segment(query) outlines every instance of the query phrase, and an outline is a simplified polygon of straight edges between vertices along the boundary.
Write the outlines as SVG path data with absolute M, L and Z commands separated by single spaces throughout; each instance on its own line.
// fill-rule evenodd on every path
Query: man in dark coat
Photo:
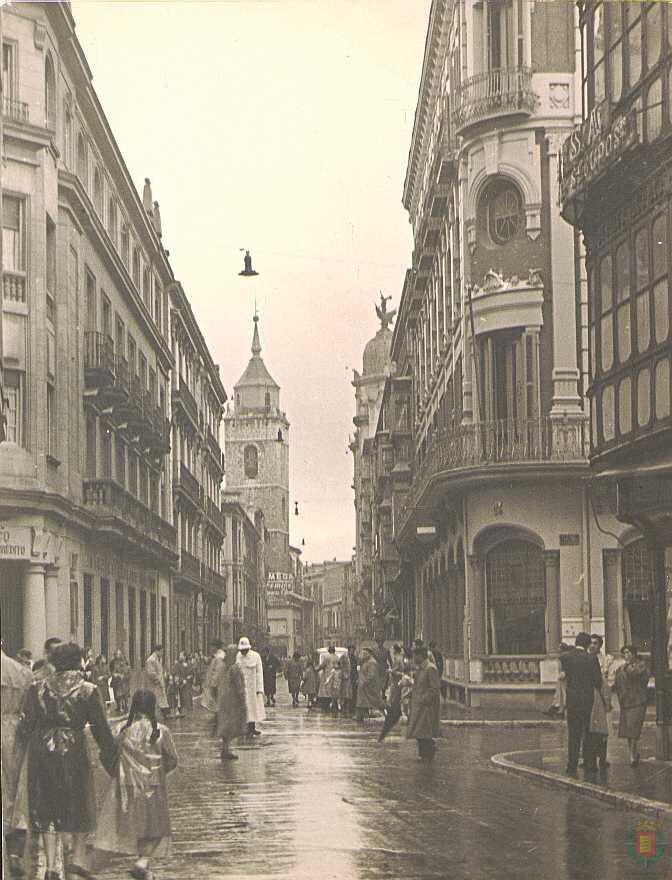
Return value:
M 267 706 L 276 706 L 275 698 L 277 686 L 277 676 L 280 669 L 280 662 L 273 652 L 272 647 L 266 646 L 262 652 L 261 656 L 263 669 L 264 690 Z
M 582 631 L 576 637 L 574 649 L 563 653 L 560 658 L 561 667 L 566 676 L 567 694 L 568 757 L 567 774 L 576 777 L 581 747 L 583 743 L 583 760 L 586 775 L 596 774 L 596 756 L 593 738 L 589 736 L 589 730 L 595 690 L 601 688 L 602 678 L 599 663 L 595 655 L 588 653 L 590 642 L 590 635 Z
M 435 753 L 435 739 L 440 738 L 440 679 L 436 666 L 429 661 L 427 647 L 414 648 L 413 659 L 416 668 L 411 700 L 410 714 L 407 732 L 407 738 L 416 738 L 418 746 L 418 755 L 421 760 L 432 760 Z

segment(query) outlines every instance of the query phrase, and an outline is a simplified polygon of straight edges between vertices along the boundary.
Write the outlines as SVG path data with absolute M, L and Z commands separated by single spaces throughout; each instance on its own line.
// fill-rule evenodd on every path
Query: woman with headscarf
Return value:
M 54 649 L 50 659 L 55 671 L 44 680 L 34 683 L 28 691 L 17 731 L 17 741 L 27 743 L 28 801 L 30 821 L 34 831 L 42 834 L 46 864 L 45 880 L 60 880 L 56 868 L 57 838 L 63 831 L 72 834 L 71 862 L 67 869 L 69 875 L 87 877 L 91 876 L 83 865 L 86 853 L 86 835 L 96 829 L 96 808 L 93 773 L 88 753 L 84 729 L 87 723 L 100 750 L 101 763 L 111 775 L 116 755 L 116 749 L 96 685 L 82 678 L 82 649 L 74 643 L 61 643 Z
M 150 880 L 149 859 L 168 856 L 171 848 L 171 831 L 166 782 L 166 776 L 178 765 L 177 755 L 170 730 L 157 721 L 156 697 L 151 690 L 135 690 L 128 718 L 116 731 L 119 757 L 113 782 L 104 799 L 95 846 L 99 851 L 137 856 L 136 861 L 129 874 L 137 880 Z
M 232 741 L 246 733 L 247 717 L 245 695 L 245 683 L 241 667 L 236 663 L 237 653 L 237 647 L 232 644 L 226 648 L 224 661 L 220 668 L 219 676 L 216 682 L 217 690 L 217 713 L 215 733 L 222 741 L 222 746 L 220 756 L 221 760 L 235 760 L 239 757 L 231 751 L 230 746 Z

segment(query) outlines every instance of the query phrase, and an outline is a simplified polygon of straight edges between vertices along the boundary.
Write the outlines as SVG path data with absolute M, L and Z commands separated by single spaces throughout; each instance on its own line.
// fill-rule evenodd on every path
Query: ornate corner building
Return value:
M 2 363 L 5 428 L 0 448 L 0 606 L 3 638 L 9 652 L 25 646 L 40 658 L 45 636 L 69 637 L 103 655 L 121 647 L 137 670 L 155 642 L 165 642 L 170 657 L 174 647 L 203 647 L 209 635 L 220 631 L 219 609 L 225 592 L 218 551 L 223 537 L 219 490 L 223 466 L 218 436 L 225 391 L 164 248 L 159 206 L 147 181 L 140 199 L 97 97 L 68 3 L 33 3 L 2 7 L 2 189 Z
M 606 632 L 609 651 L 617 651 L 623 641 L 635 641 L 648 651 L 651 643 L 647 561 L 640 534 L 618 522 L 607 500 L 589 493 L 588 315 L 584 263 L 580 239 L 560 215 L 559 169 L 562 146 L 581 116 L 581 47 L 578 10 L 571 4 L 522 0 L 436 0 L 432 3 L 403 198 L 415 234 L 412 264 L 405 281 L 390 352 L 395 374 L 386 379 L 374 442 L 377 452 L 373 510 L 374 553 L 380 561 L 380 601 L 386 636 L 435 640 L 446 657 L 445 676 L 453 696 L 477 706 L 514 699 L 537 703 L 547 700 L 556 679 L 558 645 L 582 630 Z

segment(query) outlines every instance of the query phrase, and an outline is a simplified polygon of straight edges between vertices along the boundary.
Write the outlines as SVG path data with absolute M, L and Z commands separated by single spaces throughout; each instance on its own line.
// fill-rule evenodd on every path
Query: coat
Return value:
M 338 693 L 340 689 L 340 676 L 338 676 L 338 683 L 335 682 L 339 660 L 335 653 L 327 653 L 324 658 L 318 669 L 319 679 L 319 688 L 318 695 L 320 699 L 333 699 L 338 697 Z
M 216 736 L 226 740 L 232 740 L 246 733 L 247 712 L 244 676 L 241 667 L 235 663 L 229 666 L 221 666 L 217 683 L 217 717 L 215 730 Z
M 33 684 L 28 691 L 17 731 L 17 739 L 28 745 L 27 762 L 28 806 L 31 825 L 36 831 L 91 832 L 96 828 L 96 807 L 93 774 L 89 760 L 84 729 L 88 723 L 100 750 L 101 764 L 111 773 L 117 751 L 97 687 L 92 683 L 84 681 L 79 670 L 53 672 L 47 679 Z
M 348 701 L 352 699 L 351 667 L 349 654 L 345 653 L 340 657 L 339 664 L 341 675 L 339 699 L 343 701 Z
M 128 698 L 130 690 L 129 682 L 130 676 L 130 669 L 128 664 L 124 658 L 120 659 L 115 657 L 110 661 L 110 670 L 112 678 L 111 684 L 115 699 Z
M 255 650 L 249 650 L 246 656 L 238 652 L 236 662 L 242 671 L 245 685 L 246 719 L 247 723 L 255 723 L 265 720 L 264 695 L 264 682 L 262 661 L 260 656 Z
M 635 659 L 634 661 L 623 666 L 616 672 L 614 689 L 618 695 L 620 710 L 618 736 L 622 738 L 636 739 L 640 737 L 646 711 L 649 674 L 648 668 L 643 661 Z
M 287 680 L 290 693 L 297 693 L 300 688 L 303 675 L 303 669 L 300 661 L 290 660 L 285 671 L 285 676 Z
M 316 669 L 312 665 L 308 665 L 303 674 L 303 678 L 301 684 L 301 692 L 307 697 L 314 697 L 317 695 L 319 688 L 319 677 Z
M 225 659 L 226 655 L 224 650 L 218 649 L 212 658 L 207 668 L 203 684 L 201 703 L 203 707 L 213 712 L 217 712 L 217 688 L 219 679 L 225 667 Z
M 599 662 L 596 656 L 576 647 L 575 649 L 560 654 L 560 661 L 561 669 L 565 673 L 567 689 L 567 713 L 581 713 L 590 716 L 593 705 L 595 689 L 601 690 L 602 678 Z
M 277 675 L 280 669 L 280 663 L 277 657 L 272 652 L 262 658 L 264 689 L 265 694 L 273 695 L 276 693 L 277 683 Z
M 0 656 L 1 665 L 0 690 L 1 754 L 1 792 L 2 814 L 5 825 L 12 824 L 14 802 L 25 752 L 24 748 L 15 748 L 15 738 L 24 696 L 33 681 L 30 670 L 1 651 Z
M 407 731 L 407 738 L 424 739 L 440 738 L 440 678 L 437 668 L 426 659 L 416 671 L 411 698 L 410 713 Z
M 146 688 L 154 693 L 156 700 L 157 709 L 161 710 L 169 708 L 165 685 L 163 665 L 161 660 L 157 654 L 153 653 L 146 659 L 145 670 L 145 678 Z
M 153 744 L 150 740 L 153 730 L 151 721 L 140 715 L 129 728 L 124 721 L 115 732 L 119 758 L 114 779 L 103 800 L 94 847 L 101 851 L 138 855 L 143 853 L 143 845 L 150 841 L 158 845 L 152 852 L 153 857 L 169 855 L 171 831 L 165 776 L 177 766 L 178 759 L 170 730 L 162 724 L 158 725 L 159 737 Z
M 379 665 L 373 656 L 369 656 L 368 658 L 364 659 L 359 669 L 357 688 L 357 709 L 365 709 L 376 708 L 382 710 L 384 706 L 382 694 Z

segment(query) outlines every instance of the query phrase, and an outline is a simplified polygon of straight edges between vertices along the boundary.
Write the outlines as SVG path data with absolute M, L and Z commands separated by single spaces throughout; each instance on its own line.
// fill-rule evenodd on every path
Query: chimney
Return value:
M 151 216 L 152 212 L 152 193 L 150 180 L 149 178 L 145 178 L 142 201 L 143 203 L 143 207 L 147 214 Z

